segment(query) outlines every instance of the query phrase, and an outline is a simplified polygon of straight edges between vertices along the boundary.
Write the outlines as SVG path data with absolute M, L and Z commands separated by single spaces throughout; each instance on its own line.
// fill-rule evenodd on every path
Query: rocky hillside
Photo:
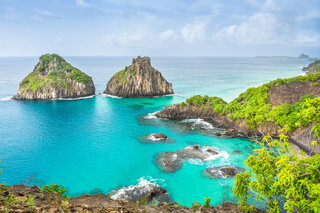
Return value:
M 167 82 L 159 71 L 152 67 L 150 61 L 150 57 L 142 57 L 138 56 L 137 58 L 132 60 L 132 65 L 118 72 L 110 79 L 104 92 L 106 94 L 122 97 L 128 98 L 139 97 L 144 97 L 161 96 L 171 94 L 173 94 L 172 84 Z
M 43 99 L 76 98 L 94 95 L 95 93 L 95 87 L 91 77 L 90 77 L 64 60 L 63 58 L 56 54 L 48 54 L 40 56 L 38 63 L 30 74 L 24 78 L 20 84 L 17 94 L 12 98 L 17 99 L 28 99 L 30 100 Z
M 164 110 L 157 113 L 156 117 L 174 120 L 192 119 L 201 118 L 210 123 L 215 127 L 220 128 L 227 129 L 229 134 L 232 133 L 234 137 L 248 137 L 261 136 L 268 133 L 274 136 L 278 136 L 278 130 L 287 127 L 291 137 L 291 141 L 307 152 L 319 152 L 320 146 L 313 148 L 311 146 L 312 137 L 310 134 L 311 125 L 300 115 L 305 108 L 305 104 L 306 100 L 310 101 L 320 96 L 320 73 L 312 73 L 305 76 L 299 76 L 292 78 L 275 80 L 256 88 L 250 88 L 245 92 L 239 95 L 240 96 L 229 103 L 227 103 L 219 97 L 197 96 L 192 97 L 184 103 L 173 105 L 168 107 Z M 298 123 L 301 127 L 301 129 L 297 127 Z
M 142 203 L 130 201 L 123 199 L 114 200 L 103 194 L 87 195 L 89 194 L 73 198 L 63 195 L 64 191 L 54 190 L 51 187 L 46 190 L 40 190 L 37 186 L 29 187 L 22 185 L 7 186 L 0 183 L 0 212 L 17 212 L 52 213 L 101 213 L 157 213 L 161 212 L 165 213 L 169 212 L 182 213 L 192 213 L 196 212 L 201 213 L 240 213 L 244 211 L 239 210 L 235 204 L 225 202 L 216 207 L 211 206 L 205 207 L 198 203 L 194 203 L 192 207 L 184 207 L 175 202 L 173 203 L 162 203 L 155 205 L 146 205 Z M 255 212 L 262 213 L 263 211 L 258 210 Z
M 303 67 L 302 71 L 303 70 L 304 71 L 308 71 L 313 68 L 317 65 L 320 64 L 320 60 L 317 60 L 313 62 L 308 65 L 309 66 Z M 320 69 L 319 70 L 320 67 L 318 67 L 318 69 L 319 71 Z

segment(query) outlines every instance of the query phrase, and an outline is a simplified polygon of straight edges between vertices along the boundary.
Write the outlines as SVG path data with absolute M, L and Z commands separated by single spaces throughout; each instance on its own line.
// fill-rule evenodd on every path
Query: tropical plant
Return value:
M 244 163 L 251 169 L 236 175 L 233 191 L 236 197 L 240 198 L 239 202 L 243 210 L 249 211 L 254 208 L 247 204 L 249 198 L 261 200 L 265 203 L 268 209 L 267 212 L 278 212 L 282 209 L 292 212 L 320 212 L 320 153 L 308 157 L 302 150 L 301 153 L 292 152 L 288 141 L 289 137 L 286 134 L 290 128 L 287 126 L 280 131 L 279 139 L 274 140 L 270 135 L 266 135 L 261 141 L 257 141 L 261 148 L 254 150 L 256 154 L 252 154 Z M 301 112 L 298 116 L 306 120 L 313 125 L 311 130 L 314 135 L 313 146 L 317 145 L 320 140 L 320 97 L 307 99 L 302 103 L 302 108 Z

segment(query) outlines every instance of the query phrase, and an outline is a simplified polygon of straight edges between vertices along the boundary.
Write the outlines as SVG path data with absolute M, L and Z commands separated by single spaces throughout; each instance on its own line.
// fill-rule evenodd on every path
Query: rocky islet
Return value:
M 66 61 L 60 56 L 56 54 L 48 54 L 40 56 L 38 64 L 35 67 L 33 71 L 21 81 L 17 94 L 12 99 L 27 100 L 44 100 L 61 99 L 78 98 L 91 96 L 95 94 L 95 87 L 91 77 L 74 67 Z
M 104 92 L 106 94 L 121 97 L 127 98 L 142 97 L 149 97 L 169 95 L 174 93 L 172 88 L 172 84 L 167 82 L 167 81 L 158 70 L 151 66 L 150 57 L 142 57 L 138 56 L 137 58 L 133 59 L 131 65 L 118 72 L 110 79 Z

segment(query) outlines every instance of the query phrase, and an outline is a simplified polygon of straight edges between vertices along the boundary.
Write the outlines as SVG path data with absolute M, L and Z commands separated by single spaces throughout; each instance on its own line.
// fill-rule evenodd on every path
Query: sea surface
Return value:
M 116 188 L 152 181 L 157 183 L 166 189 L 173 200 L 183 205 L 191 206 L 192 202 L 203 202 L 205 197 L 212 197 L 211 204 L 218 204 L 224 201 L 237 202 L 232 193 L 234 178 L 224 179 L 210 179 L 202 174 L 207 166 L 235 165 L 245 168 L 243 162 L 255 146 L 251 141 L 238 138 L 219 138 L 208 135 L 205 131 L 213 129 L 208 124 L 199 120 L 194 120 L 191 126 L 176 122 L 156 119 L 151 113 L 161 110 L 166 106 L 183 101 L 196 94 L 222 97 L 225 101 L 230 101 L 248 88 L 260 85 L 271 80 L 295 76 L 302 74 L 301 67 L 308 64 L 308 61 L 294 58 L 250 58 L 200 57 L 176 58 L 154 57 L 151 61 L 152 65 L 161 72 L 166 79 L 173 84 L 175 95 L 163 97 L 126 99 L 106 97 L 98 94 L 104 91 L 107 82 L 114 73 L 131 64 L 132 57 L 64 57 L 70 63 L 93 77 L 97 95 L 92 98 L 77 100 L 35 101 L 18 101 L 9 99 L 16 93 L 20 81 L 32 70 L 38 61 L 38 57 L 0 57 L 0 157 L 2 172 L 0 181 L 9 184 L 44 185 L 53 183 L 62 184 L 67 189 L 67 193 L 72 196 L 98 192 L 107 193 Z M 179 150 L 195 144 L 214 146 L 227 153 L 222 157 L 205 162 L 193 161 L 186 162 L 181 169 L 173 173 L 164 173 L 155 163 L 156 153 Z M 147 134 L 164 132 L 176 142 L 168 144 L 143 144 L 138 138 Z M 233 150 L 239 150 L 242 154 L 232 154 Z M 196 126 L 204 130 L 199 132 Z

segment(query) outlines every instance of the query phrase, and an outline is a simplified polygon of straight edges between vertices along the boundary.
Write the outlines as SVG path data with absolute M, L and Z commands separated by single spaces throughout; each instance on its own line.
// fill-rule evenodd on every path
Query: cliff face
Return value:
M 317 65 L 320 64 L 320 60 L 317 60 L 313 62 L 308 65 L 309 66 L 303 67 L 302 71 L 303 70 L 304 71 L 308 71 L 313 68 Z
M 104 92 L 104 93 L 116 96 L 128 98 L 137 97 L 142 97 L 161 96 L 171 94 L 173 94 L 172 84 L 167 82 L 162 76 L 161 73 L 151 66 L 150 59 L 149 57 L 143 57 L 143 59 L 139 56 L 133 60 L 131 65 L 123 70 L 118 72 L 110 79 Z
M 320 81 L 310 82 L 311 81 L 306 81 L 304 82 L 293 82 L 289 84 L 287 84 L 275 86 L 271 88 L 270 89 L 268 93 L 269 101 L 272 106 L 277 106 L 283 103 L 287 103 L 292 105 L 299 101 L 301 97 L 306 95 L 309 94 L 316 96 L 320 96 Z
M 78 69 L 72 66 L 61 57 L 55 54 L 50 55 L 48 54 L 40 57 L 39 61 L 32 72 L 26 77 L 21 81 L 17 94 L 12 98 L 17 99 L 27 99 L 32 100 L 41 99 L 43 100 L 48 99 L 71 98 L 76 98 L 94 95 L 95 93 L 95 89 L 94 84 L 91 77 L 82 72 Z

